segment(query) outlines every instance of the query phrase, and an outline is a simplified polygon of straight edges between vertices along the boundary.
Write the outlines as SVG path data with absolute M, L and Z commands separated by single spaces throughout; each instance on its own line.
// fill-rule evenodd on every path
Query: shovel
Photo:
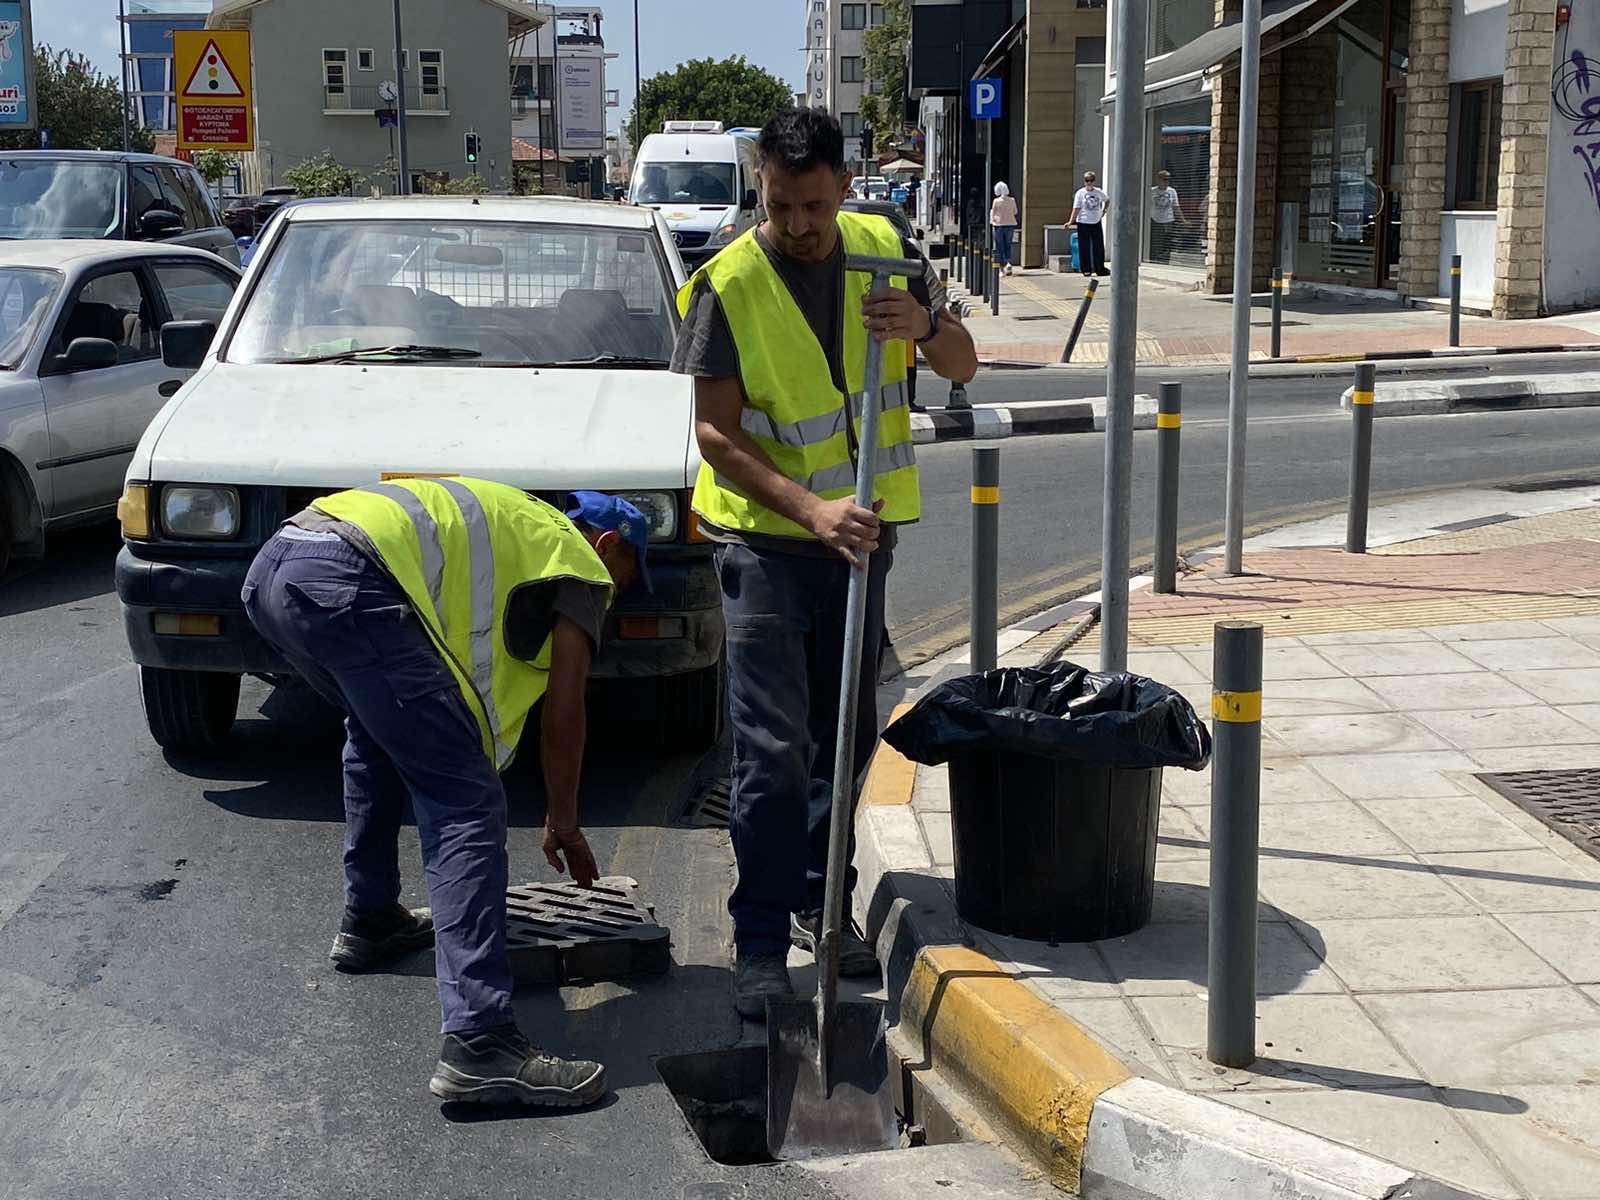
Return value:
M 822 928 L 816 951 L 817 993 L 814 1000 L 790 999 L 768 1001 L 768 1149 L 775 1159 L 801 1159 L 893 1148 L 898 1144 L 882 1006 L 872 1002 L 838 1000 L 838 969 L 850 827 L 854 805 L 854 741 L 868 582 L 868 556 L 862 555 L 850 572 Z M 883 344 L 868 335 L 855 503 L 870 509 L 874 495 L 874 462 L 878 444 L 882 381 Z M 914 276 L 921 264 L 893 258 L 847 256 L 844 269 L 872 275 L 872 291 L 888 285 L 891 276 Z

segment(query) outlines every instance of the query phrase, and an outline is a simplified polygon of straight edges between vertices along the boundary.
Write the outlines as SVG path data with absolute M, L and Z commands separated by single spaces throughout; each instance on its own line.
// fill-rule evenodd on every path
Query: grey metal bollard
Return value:
M 1091 277 L 1086 283 L 1085 292 L 1060 360 L 1063 363 L 1069 363 L 1098 288 L 1098 278 Z
M 984 263 L 984 249 L 981 239 L 973 241 L 971 248 L 971 259 L 969 265 L 968 291 L 972 296 L 982 299 L 986 297 L 987 273 Z
M 1159 385 L 1156 462 L 1158 485 L 1154 541 L 1154 592 L 1169 594 L 1176 592 L 1177 526 L 1179 502 L 1181 418 L 1181 383 L 1164 382 Z
M 978 447 L 973 449 L 973 478 L 971 493 L 973 520 L 969 646 L 971 671 L 978 674 L 994 669 L 997 661 L 999 508 L 1000 496 L 1000 447 Z
M 1229 621 L 1215 624 L 1212 709 L 1213 725 L 1209 902 L 1207 1058 L 1226 1067 L 1242 1068 L 1254 1061 L 1258 915 L 1259 823 L 1263 630 L 1259 622 Z
M 1001 268 L 999 259 L 991 253 L 989 260 L 990 264 L 991 296 L 991 315 L 1000 316 L 1000 290 Z
M 1271 333 L 1270 356 L 1275 359 L 1281 356 L 1281 337 L 1283 290 L 1283 279 L 1281 269 L 1274 267 L 1271 283 Z
M 1357 554 L 1366 553 L 1370 493 L 1373 428 L 1373 407 L 1375 383 L 1375 364 L 1361 362 L 1356 367 L 1351 407 L 1352 421 L 1352 442 L 1345 551 Z
M 1450 281 L 1449 346 L 1453 348 L 1460 347 L 1461 294 L 1461 255 L 1455 254 L 1451 256 Z
M 965 385 L 958 383 L 952 383 L 949 390 L 945 409 L 970 409 L 972 406 L 967 395 Z
M 965 240 L 959 236 L 954 239 L 956 254 L 954 261 L 955 272 L 958 282 L 965 280 L 966 254 L 966 247 Z

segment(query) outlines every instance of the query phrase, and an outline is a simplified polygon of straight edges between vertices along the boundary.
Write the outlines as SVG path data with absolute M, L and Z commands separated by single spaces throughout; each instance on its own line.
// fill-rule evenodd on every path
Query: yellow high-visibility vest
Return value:
M 512 758 L 529 712 L 547 690 L 553 633 L 531 661 L 510 655 L 503 630 L 511 594 L 526 585 L 570 577 L 605 587 L 609 602 L 615 585 L 595 550 L 563 513 L 511 486 L 470 478 L 401 478 L 316 499 L 314 509 L 359 528 L 368 538 L 445 658 L 478 725 L 486 755 L 501 770 Z
M 716 293 L 737 349 L 745 400 L 740 425 L 784 475 L 826 500 L 853 495 L 857 483 L 851 442 L 859 437 L 867 339 L 862 308 L 871 277 L 859 272 L 845 272 L 842 353 L 854 430 L 847 435 L 847 398 L 837 390 L 823 349 L 783 280 L 749 230 L 703 265 L 678 294 L 679 313 L 685 315 L 695 286 L 703 279 Z M 882 407 L 875 465 L 875 497 L 884 501 L 881 519 L 890 523 L 907 523 L 920 517 L 920 493 L 905 379 L 908 355 L 902 342 L 884 343 Z M 812 540 L 815 535 L 743 493 L 739 486 L 702 463 L 693 496 L 693 508 L 708 521 L 725 529 Z M 845 254 L 900 258 L 905 254 L 899 237 L 885 217 L 842 211 L 836 216 Z M 904 289 L 906 280 L 896 277 L 894 285 Z

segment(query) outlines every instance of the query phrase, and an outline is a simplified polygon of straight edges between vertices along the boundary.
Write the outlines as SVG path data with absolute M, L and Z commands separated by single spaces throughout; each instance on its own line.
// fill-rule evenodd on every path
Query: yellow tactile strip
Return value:
M 860 803 L 864 805 L 902 805 L 910 803 L 914 789 L 916 765 L 887 743 L 880 740 L 873 757 L 862 790 Z M 902 703 L 895 708 L 888 723 L 892 724 L 913 707 L 910 703 Z
M 1600 504 L 1589 507 L 1536 515 L 1453 532 L 1433 534 L 1421 539 L 1374 548 L 1368 553 L 1390 556 L 1439 555 L 1464 553 L 1544 542 L 1564 541 L 1576 538 L 1600 539 Z

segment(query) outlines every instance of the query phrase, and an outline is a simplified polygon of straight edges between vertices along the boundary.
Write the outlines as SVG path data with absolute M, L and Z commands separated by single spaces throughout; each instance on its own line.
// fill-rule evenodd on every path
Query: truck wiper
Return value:
M 582 358 L 563 360 L 549 365 L 563 367 L 586 366 L 631 366 L 664 367 L 669 365 L 667 360 L 656 357 L 633 356 L 619 355 L 608 352 Z
M 277 360 L 282 363 L 305 364 L 357 361 L 380 358 L 406 359 L 419 361 L 469 359 L 481 358 L 481 352 L 463 347 L 411 344 L 402 344 L 382 347 L 369 347 L 352 349 L 327 354 Z

